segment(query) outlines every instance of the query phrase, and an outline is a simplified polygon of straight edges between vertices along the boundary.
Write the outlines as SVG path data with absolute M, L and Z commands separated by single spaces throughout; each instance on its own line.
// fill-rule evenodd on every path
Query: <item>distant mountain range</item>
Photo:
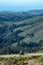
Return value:
M 43 16 L 43 10 L 30 10 L 28 11 L 16 12 L 12 12 L 4 11 L 0 12 L 0 21 L 11 21 L 16 22 L 14 21 L 18 22 L 16 21 L 22 21 L 26 19 L 32 18 L 36 16 Z

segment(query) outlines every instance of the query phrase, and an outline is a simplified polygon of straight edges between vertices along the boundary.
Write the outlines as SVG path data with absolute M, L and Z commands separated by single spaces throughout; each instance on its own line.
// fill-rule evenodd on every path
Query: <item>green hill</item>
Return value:
M 19 22 L 15 22 L 11 20 L 6 21 L 8 20 L 5 21 L 3 20 L 0 21 L 0 54 L 9 54 L 20 53 L 20 51 L 22 51 L 26 53 L 31 52 L 42 52 L 43 50 L 43 17 L 41 14 L 40 16 L 38 15 L 36 16 L 35 16 L 31 18 L 27 18 L 23 20 L 17 21 Z M 10 15 L 11 15 L 11 14 L 10 13 Z M 1 15 L 0 14 L 0 16 L 1 16 Z M 5 15 L 4 14 L 4 16 L 5 16 Z

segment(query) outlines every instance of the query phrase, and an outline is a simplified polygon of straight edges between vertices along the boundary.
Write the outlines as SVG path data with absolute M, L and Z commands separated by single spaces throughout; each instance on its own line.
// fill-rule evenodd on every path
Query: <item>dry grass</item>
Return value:
M 13 57 L 7 57 L 9 58 L 5 57 L 0 57 L 0 65 L 43 65 L 43 55 L 39 56 L 22 56 L 18 57 L 20 56 L 16 57 L 17 56 Z

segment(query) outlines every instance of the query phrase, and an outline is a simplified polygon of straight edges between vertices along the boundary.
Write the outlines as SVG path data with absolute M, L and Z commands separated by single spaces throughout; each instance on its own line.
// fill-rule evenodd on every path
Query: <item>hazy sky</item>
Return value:
M 2 10 L 3 11 L 7 11 L 5 10 L 10 11 L 22 11 L 26 10 L 39 9 L 43 9 L 43 0 L 0 0 L 0 12 Z

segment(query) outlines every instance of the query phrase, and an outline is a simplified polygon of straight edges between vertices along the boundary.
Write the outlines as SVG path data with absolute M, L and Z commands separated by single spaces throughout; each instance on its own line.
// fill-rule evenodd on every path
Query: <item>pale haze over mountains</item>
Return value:
M 21 11 L 28 10 L 37 9 L 41 10 L 39 9 L 43 9 L 43 0 L 0 0 L 0 11 Z

